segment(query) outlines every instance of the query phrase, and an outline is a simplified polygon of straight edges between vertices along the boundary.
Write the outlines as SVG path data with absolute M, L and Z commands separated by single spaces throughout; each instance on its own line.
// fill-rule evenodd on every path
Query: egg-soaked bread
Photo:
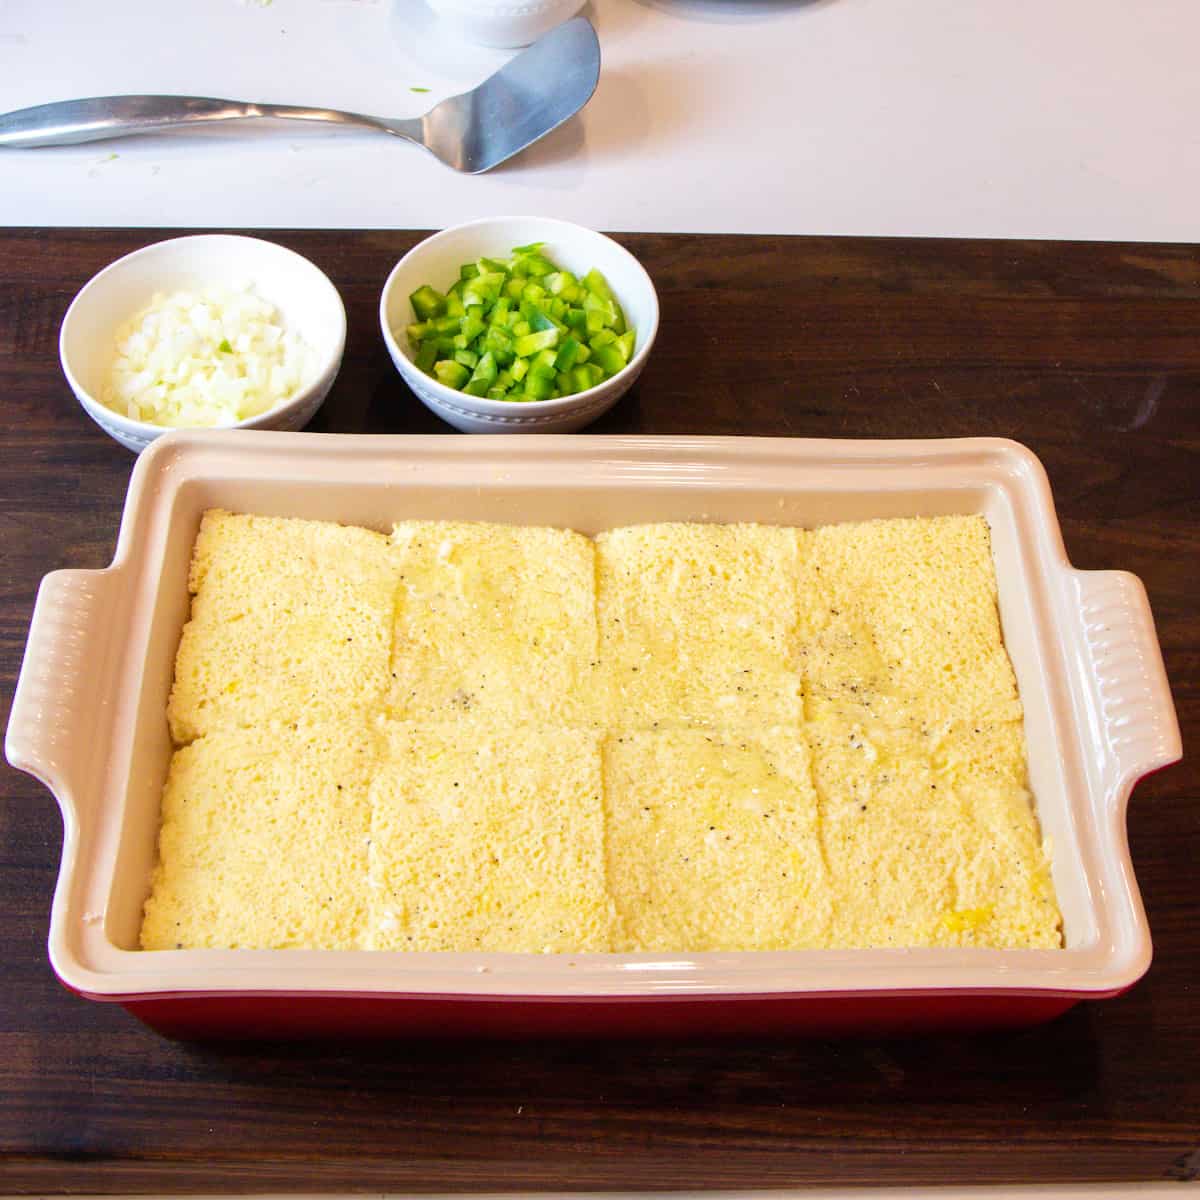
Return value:
M 1027 782 L 1020 702 L 1000 631 L 988 527 L 981 517 L 886 520 L 805 530 L 757 525 L 662 524 L 613 529 L 593 541 L 563 529 L 406 520 L 390 536 L 323 522 L 206 513 L 191 566 L 192 614 L 179 648 L 169 714 L 177 749 L 164 793 L 160 853 L 141 937 L 144 948 L 242 946 L 534 952 L 758 950 L 817 947 L 1060 946 L 1061 923 Z
M 596 677 L 595 563 L 593 545 L 587 538 L 567 530 L 477 523 L 410 521 L 396 525 L 391 538 L 399 569 L 388 706 L 396 719 L 439 722 L 465 718 L 502 727 L 534 723 L 594 728 L 600 718 Z
M 386 537 L 370 530 L 327 522 L 245 515 L 210 509 L 203 517 L 190 569 L 191 613 L 178 649 L 168 715 L 177 745 L 224 726 L 253 727 L 276 721 L 293 722 L 303 717 L 336 720 L 353 713 L 364 714 L 379 703 L 387 690 L 396 568 Z
M 800 690 L 794 644 L 798 530 L 776 526 L 666 523 L 613 529 L 596 538 L 599 568 L 598 610 L 609 728 L 634 730 L 663 726 L 702 725 L 716 728 L 784 724 L 801 719 Z
M 1001 636 L 988 526 L 981 516 L 944 517 L 882 520 L 820 527 L 802 538 L 798 586 L 797 656 L 803 678 L 806 717 L 813 720 L 829 714 L 895 724 L 952 718 L 1016 721 L 1021 715 L 1015 679 Z
M 361 944 L 367 921 L 367 857 L 370 822 L 368 788 L 379 763 L 379 740 L 362 722 L 325 719 L 320 722 L 222 728 L 197 739 L 174 753 L 163 795 L 159 852 L 141 933 L 142 949 L 207 948 L 352 948 Z
M 473 729 L 468 737 L 461 725 L 389 724 L 387 751 L 371 789 L 371 917 L 367 945 L 372 949 L 573 952 L 611 950 L 614 938 L 614 910 L 607 889 L 599 735 L 592 732 L 546 728 L 515 731 Z
M 831 919 L 829 882 L 822 862 L 817 806 L 806 744 L 793 727 L 732 734 L 715 730 L 683 729 L 610 735 L 606 741 L 604 779 L 608 817 L 608 870 L 610 885 L 625 935 L 625 950 L 760 950 L 827 946 Z
M 841 947 L 893 947 L 943 945 L 1034 946 L 1054 947 L 1061 944 L 1060 920 L 1049 879 L 1049 868 L 1026 786 L 1023 735 L 1019 723 L 943 723 L 915 728 L 866 725 L 831 715 L 807 725 L 820 818 L 822 848 L 830 883 L 833 916 L 829 945 Z

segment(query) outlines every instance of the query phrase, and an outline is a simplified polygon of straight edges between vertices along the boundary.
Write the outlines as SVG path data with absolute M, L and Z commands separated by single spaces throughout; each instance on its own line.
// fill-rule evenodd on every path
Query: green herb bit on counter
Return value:
M 542 242 L 514 248 L 506 261 L 486 257 L 461 265 L 458 278 L 444 294 L 427 283 L 409 295 L 414 319 L 405 330 L 417 367 L 447 386 L 478 397 L 519 402 L 559 398 L 591 388 L 623 369 L 633 356 L 636 337 L 604 276 L 594 268 L 581 278 L 559 267 L 544 254 Z

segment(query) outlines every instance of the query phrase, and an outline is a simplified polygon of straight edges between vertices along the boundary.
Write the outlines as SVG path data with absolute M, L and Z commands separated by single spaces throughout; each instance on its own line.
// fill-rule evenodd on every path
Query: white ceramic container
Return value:
M 291 398 L 264 413 L 226 428 L 297 430 L 307 424 L 322 404 L 340 368 L 346 338 L 346 317 L 341 297 L 328 277 L 308 259 L 275 243 L 246 236 L 203 234 L 159 241 L 117 260 L 96 275 L 76 296 L 63 319 L 59 344 L 61 365 L 68 383 L 85 411 L 106 433 L 135 453 L 168 431 L 165 427 L 127 418 L 99 402 L 114 357 L 117 332 L 121 325 L 150 303 L 154 294 L 216 285 L 232 286 L 251 281 L 257 293 L 277 308 L 286 327 L 299 333 L 311 348 L 315 362 L 311 380 Z
M 632 385 L 644 367 L 657 333 L 659 317 L 658 297 L 649 276 L 636 258 L 610 237 L 568 222 L 543 217 L 496 217 L 451 227 L 422 241 L 397 263 L 385 283 L 380 302 L 380 326 L 391 360 L 414 393 L 430 409 L 453 427 L 469 433 L 559 433 L 577 431 L 609 410 Z M 460 266 L 481 256 L 507 257 L 513 247 L 544 241 L 546 254 L 560 266 L 581 276 L 594 266 L 604 274 L 636 334 L 633 356 L 623 370 L 593 388 L 561 399 L 526 402 L 501 401 L 474 397 L 446 386 L 416 367 L 404 329 L 415 319 L 408 296 L 424 283 L 443 291 L 458 279 Z
M 429 6 L 452 36 L 474 44 L 502 48 L 515 48 L 528 45 L 582 9 L 584 0 L 427 0 Z
M 46 783 L 61 807 L 66 833 L 48 940 L 52 965 L 65 985 L 93 999 L 119 1002 L 162 1030 L 183 1035 L 616 1032 L 625 1033 L 904 1030 L 1027 1024 L 1130 987 L 1150 965 L 1151 942 L 1126 839 L 1126 806 L 1136 780 L 1180 757 L 1179 730 L 1145 593 L 1137 578 L 1119 571 L 1078 571 L 1067 562 L 1044 470 L 1025 448 L 1002 440 L 861 441 L 663 437 L 460 438 L 260 433 L 183 433 L 160 440 L 134 468 L 114 562 L 106 570 L 54 572 L 41 585 L 7 735 L 8 760 Z M 1031 783 L 1041 823 L 1053 846 L 1053 877 L 1064 920 L 1064 949 L 938 949 L 650 954 L 375 953 L 364 951 L 138 951 L 137 938 L 156 850 L 160 796 L 172 748 L 165 715 L 176 647 L 188 613 L 187 566 L 202 512 L 212 505 L 243 512 L 334 520 L 379 528 L 408 517 L 553 524 L 592 534 L 622 524 L 666 520 L 815 524 L 885 517 L 981 512 L 991 527 L 1003 631 L 1023 698 Z

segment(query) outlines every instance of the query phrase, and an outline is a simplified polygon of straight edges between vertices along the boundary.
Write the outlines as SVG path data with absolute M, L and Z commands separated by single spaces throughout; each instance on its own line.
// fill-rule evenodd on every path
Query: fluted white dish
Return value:
M 502 48 L 514 48 L 528 45 L 582 9 L 584 0 L 427 0 L 429 7 L 453 36 L 474 44 Z
M 384 285 L 380 303 L 380 326 L 391 360 L 413 392 L 432 411 L 454 427 L 469 433 L 557 433 L 578 431 L 607 411 L 628 391 L 642 371 L 656 337 L 659 320 L 658 296 L 647 272 L 628 250 L 601 233 L 562 220 L 530 216 L 487 218 L 452 227 L 423 240 L 397 263 Z M 408 296 L 425 283 L 443 291 L 459 278 L 459 266 L 483 256 L 504 258 L 513 247 L 543 241 L 546 254 L 559 266 L 580 275 L 595 267 L 604 274 L 636 335 L 633 356 L 623 370 L 590 389 L 560 399 L 521 402 L 475 397 L 444 385 L 417 367 L 405 331 L 415 319 Z
M 93 277 L 76 296 L 64 318 L 59 339 L 60 361 L 68 383 L 86 413 L 103 430 L 128 449 L 139 453 L 169 428 L 128 418 L 103 404 L 100 399 L 114 358 L 118 328 L 151 302 L 154 293 L 252 283 L 257 294 L 275 306 L 287 328 L 298 333 L 311 349 L 314 363 L 310 380 L 287 400 L 256 416 L 223 428 L 297 431 L 309 422 L 324 401 L 340 367 L 346 339 L 346 314 L 339 292 L 325 274 L 308 259 L 284 247 L 259 238 L 208 233 L 159 241 L 118 259 Z

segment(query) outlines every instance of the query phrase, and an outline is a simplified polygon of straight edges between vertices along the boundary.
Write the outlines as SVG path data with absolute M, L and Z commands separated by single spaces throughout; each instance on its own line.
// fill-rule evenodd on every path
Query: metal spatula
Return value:
M 419 119 L 390 119 L 337 110 L 253 103 L 202 97 L 133 95 L 91 98 L 51 103 L 0 115 L 0 147 L 26 148 L 83 143 L 189 125 L 253 118 L 291 119 L 332 123 L 381 130 L 424 146 L 445 164 L 467 173 L 480 173 L 495 167 L 556 128 L 586 104 L 597 85 L 600 67 L 600 48 L 594 28 L 584 17 L 573 18 L 541 38 L 474 89 L 441 102 Z

